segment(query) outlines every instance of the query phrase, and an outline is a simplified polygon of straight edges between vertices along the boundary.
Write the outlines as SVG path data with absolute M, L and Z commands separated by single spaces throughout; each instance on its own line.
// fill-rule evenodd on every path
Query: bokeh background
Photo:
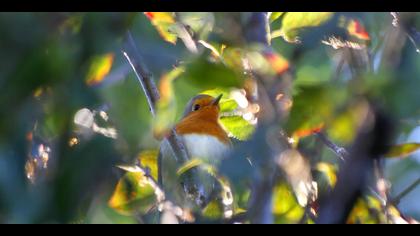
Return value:
M 143 155 L 143 162 L 155 164 L 154 157 L 160 141 L 153 136 L 160 127 L 166 127 L 179 119 L 188 100 L 198 93 L 214 89 L 223 92 L 226 111 L 232 111 L 240 103 L 232 91 L 244 85 L 240 57 L 248 52 L 254 67 L 262 73 L 271 75 L 288 70 L 293 74 L 290 96 L 285 103 L 290 114 L 282 124 L 290 137 L 294 137 L 305 158 L 326 164 L 311 166 L 320 196 L 332 186 L 340 161 L 334 153 L 320 143 L 312 133 L 317 128 L 323 129 L 330 139 L 339 146 L 349 147 L 354 140 L 361 111 L 360 98 L 366 96 L 375 99 L 395 121 L 396 129 L 393 144 L 413 143 L 413 147 L 384 159 L 384 175 L 389 185 L 390 196 L 396 196 L 420 177 L 420 153 L 416 151 L 420 142 L 420 55 L 418 51 L 420 15 L 416 13 L 400 15 L 400 24 L 394 25 L 397 16 L 386 12 L 374 13 L 334 13 L 323 20 L 323 16 L 293 16 L 286 13 L 270 13 L 270 39 L 272 51 L 268 54 L 248 43 L 249 36 L 244 34 L 251 13 L 169 13 L 160 15 L 151 13 L 0 13 L 0 223 L 153 223 L 154 216 L 149 211 L 153 198 L 150 191 L 128 184 L 116 198 L 115 191 L 119 180 L 128 176 L 115 166 L 122 163 L 132 163 Z M 142 89 L 123 53 L 127 32 L 130 31 L 144 64 L 148 67 L 162 94 L 168 98 L 168 104 L 162 104 L 160 119 L 152 117 Z M 276 223 L 299 223 L 304 213 L 304 206 L 299 204 L 297 194 L 285 179 L 276 186 L 273 197 L 273 212 Z M 255 126 L 255 118 L 243 117 L 224 121 L 238 146 L 246 140 L 251 140 Z M 416 187 L 396 205 L 404 216 L 420 220 L 420 188 Z M 236 209 L 246 210 L 250 190 L 233 178 Z M 372 217 L 376 202 L 371 206 L 359 206 L 358 223 L 375 223 Z M 346 59 L 353 49 L 362 55 L 363 61 L 356 66 L 369 67 L 360 75 Z M 353 42 L 352 50 L 337 44 L 333 47 L 330 40 L 332 36 L 340 39 L 342 43 Z M 248 169 L 236 164 L 226 166 L 225 170 L 231 168 L 234 177 L 240 168 L 245 176 Z M 201 220 L 219 219 L 218 213 L 208 211 Z M 171 85 L 169 91 L 164 90 L 161 80 Z M 182 28 L 173 26 L 174 22 L 181 23 Z M 254 149 L 264 148 L 255 142 Z M 366 196 L 376 197 L 367 191 Z M 292 25 L 303 20 L 302 25 Z

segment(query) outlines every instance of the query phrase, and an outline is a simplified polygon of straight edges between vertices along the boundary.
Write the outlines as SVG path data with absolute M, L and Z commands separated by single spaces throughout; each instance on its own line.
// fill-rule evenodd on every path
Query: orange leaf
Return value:
M 351 19 L 349 23 L 348 22 L 347 30 L 349 34 L 363 40 L 370 40 L 370 37 L 368 33 L 360 22 L 360 21 L 352 19 Z
M 299 129 L 297 130 L 293 133 L 293 137 L 301 138 L 304 137 L 320 132 L 323 128 L 324 127 L 324 123 L 322 123 L 314 127 Z
M 285 72 L 289 67 L 289 63 L 288 62 L 285 58 L 278 54 L 273 52 L 265 52 L 264 55 L 267 60 L 271 66 L 275 71 L 277 74 L 281 74 Z

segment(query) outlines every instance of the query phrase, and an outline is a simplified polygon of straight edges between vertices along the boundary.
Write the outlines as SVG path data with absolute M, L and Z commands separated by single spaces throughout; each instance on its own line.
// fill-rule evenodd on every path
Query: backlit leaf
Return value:
M 302 128 L 297 130 L 293 133 L 293 137 L 300 138 L 302 138 L 319 132 L 323 129 L 324 125 L 324 123 L 320 123 L 320 124 L 307 128 Z
M 298 223 L 300 219 L 304 213 L 304 209 L 300 206 L 295 197 L 292 190 L 285 184 L 281 183 L 276 186 L 273 190 L 273 214 L 275 219 L 275 223 Z
M 146 12 L 144 13 L 155 27 L 160 35 L 164 40 L 173 44 L 175 44 L 177 40 L 177 35 L 169 30 L 175 24 L 175 20 L 172 13 L 170 12 Z
M 156 108 L 157 112 L 156 117 L 153 121 L 153 133 L 156 138 L 160 139 L 164 137 L 169 131 L 173 124 L 175 120 L 176 112 L 176 103 L 174 95 L 173 81 L 184 72 L 184 67 L 176 67 L 176 68 L 165 74 L 161 77 L 159 85 L 159 89 L 161 97 L 157 103 Z
M 319 26 L 331 19 L 334 13 L 330 12 L 287 12 L 284 16 L 282 21 L 282 25 L 280 31 L 281 34 L 286 41 L 291 42 L 299 42 L 298 37 L 300 31 L 309 27 L 314 27 Z
M 140 213 L 144 214 L 153 206 L 156 201 L 156 196 L 152 187 L 151 187 L 143 173 L 137 172 L 127 172 L 119 181 L 108 203 L 110 207 L 114 209 L 121 214 L 127 215 L 131 215 L 136 213 Z
M 360 21 L 353 19 L 351 19 L 346 27 L 349 34 L 359 39 L 366 40 L 370 40 L 370 37 L 368 33 L 363 26 Z
M 420 149 L 420 143 L 406 143 L 404 144 L 400 144 L 392 146 L 388 153 L 384 155 L 386 156 L 384 157 L 391 157 L 389 158 L 396 157 L 405 157 Z
M 145 150 L 147 151 L 142 151 L 137 157 L 141 164 L 144 168 L 149 168 L 151 176 L 156 180 L 157 178 L 157 164 L 158 150 Z
M 330 186 L 335 186 L 335 185 L 337 178 L 336 173 L 337 169 L 333 164 L 324 162 L 320 162 L 316 165 L 315 169 L 320 172 L 324 174 L 327 179 Z
M 224 126 L 231 136 L 240 140 L 247 140 L 253 133 L 255 129 L 256 128 L 242 117 L 240 116 L 229 116 L 227 117 L 221 117 L 220 120 L 221 124 Z
M 279 54 L 272 52 L 265 52 L 264 55 L 266 59 L 277 74 L 281 74 L 286 71 L 289 67 L 289 64 L 287 60 Z
M 95 85 L 99 84 L 110 71 L 113 63 L 114 57 L 114 53 L 109 53 L 107 54 L 95 57 L 92 61 L 87 77 L 86 82 L 89 85 Z
M 270 23 L 271 23 L 278 19 L 280 16 L 284 14 L 284 12 L 272 12 L 269 18 Z

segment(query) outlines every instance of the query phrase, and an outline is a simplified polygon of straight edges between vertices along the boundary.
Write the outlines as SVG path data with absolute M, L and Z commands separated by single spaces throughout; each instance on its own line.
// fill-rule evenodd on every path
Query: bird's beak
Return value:
M 223 95 L 224 94 L 220 94 L 219 96 L 215 98 L 212 102 L 212 105 L 218 105 Z

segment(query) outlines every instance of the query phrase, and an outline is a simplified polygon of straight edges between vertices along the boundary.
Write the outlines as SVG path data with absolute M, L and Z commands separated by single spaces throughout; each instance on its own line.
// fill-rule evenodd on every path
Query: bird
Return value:
M 222 94 L 216 97 L 204 94 L 199 94 L 189 101 L 179 122 L 175 124 L 174 129 L 182 141 L 188 154 L 191 159 L 198 159 L 215 166 L 224 158 L 227 157 L 232 149 L 232 143 L 227 133 L 219 121 L 220 111 L 220 102 Z M 158 158 L 160 158 L 159 175 L 159 182 L 165 191 L 170 194 L 172 198 L 182 204 L 186 204 L 185 196 L 182 189 L 177 171 L 179 167 L 174 156 L 167 139 L 164 139 L 160 147 Z M 204 170 L 199 168 L 199 179 L 202 184 L 204 194 L 208 195 L 214 187 L 214 179 Z

